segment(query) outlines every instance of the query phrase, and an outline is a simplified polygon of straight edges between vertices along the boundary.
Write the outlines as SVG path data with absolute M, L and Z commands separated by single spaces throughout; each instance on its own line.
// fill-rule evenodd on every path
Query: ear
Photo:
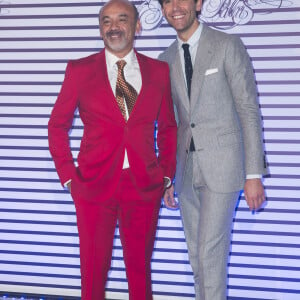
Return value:
M 139 34 L 140 34 L 142 28 L 140 20 L 138 18 L 136 25 L 135 33 L 138 35 Z
M 196 5 L 196 11 L 199 12 L 200 12 L 200 11 L 202 7 L 202 0 L 197 0 Z

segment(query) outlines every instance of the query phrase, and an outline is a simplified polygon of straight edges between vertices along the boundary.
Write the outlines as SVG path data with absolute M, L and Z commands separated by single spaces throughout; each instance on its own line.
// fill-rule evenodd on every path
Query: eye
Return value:
M 125 17 L 120 17 L 119 20 L 120 22 L 125 23 L 128 21 L 128 18 L 124 16 Z

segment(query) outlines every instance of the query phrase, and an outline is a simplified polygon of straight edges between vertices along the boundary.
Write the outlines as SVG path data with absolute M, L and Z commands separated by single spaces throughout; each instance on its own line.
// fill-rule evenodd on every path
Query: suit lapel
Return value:
M 177 91 L 178 96 L 179 100 L 186 110 L 188 112 L 190 111 L 190 107 L 189 100 L 186 88 L 185 78 L 182 70 L 183 70 L 181 63 L 180 54 L 178 48 L 178 43 L 177 41 L 172 45 L 172 49 L 170 49 L 170 58 L 169 63 L 172 81 L 173 86 Z
M 137 108 L 145 98 L 144 96 L 146 89 L 147 86 L 149 86 L 149 82 L 150 80 L 149 75 L 150 73 L 149 68 L 144 56 L 140 55 L 139 53 L 135 51 L 135 52 L 138 62 L 140 68 L 141 76 L 142 83 L 140 93 L 139 93 L 134 106 L 131 113 L 129 118 L 128 121 L 133 117 Z
M 205 75 L 205 71 L 209 68 L 210 62 L 212 58 L 213 53 L 211 49 L 210 42 L 207 33 L 207 28 L 205 24 L 203 24 L 203 29 L 201 34 L 197 51 L 195 61 L 192 80 L 191 89 L 191 111 L 193 111 L 193 109 L 199 98 L 200 93 Z
M 112 110 L 112 112 L 114 112 L 113 116 L 114 116 L 119 120 L 122 122 L 126 122 L 122 114 L 115 97 L 110 84 L 107 71 L 107 66 L 105 58 L 105 53 L 104 48 L 98 55 L 98 61 L 96 65 L 96 72 L 98 79 L 99 85 L 103 87 L 104 86 L 107 92 L 107 100 L 102 97 L 103 99 L 101 100 L 107 102 L 108 109 Z

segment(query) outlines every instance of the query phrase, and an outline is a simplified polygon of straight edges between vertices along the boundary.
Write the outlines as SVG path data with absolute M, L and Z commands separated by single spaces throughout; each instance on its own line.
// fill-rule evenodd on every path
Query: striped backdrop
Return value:
M 48 151 L 47 138 L 47 123 L 62 82 L 67 61 L 94 53 L 104 46 L 99 37 L 97 14 L 104 2 L 71 0 L 0 0 L 0 296 L 6 293 L 32 294 L 80 297 L 80 281 L 78 239 L 74 206 L 69 193 L 61 187 Z M 261 213 L 250 213 L 242 196 L 235 214 L 229 270 L 229 299 L 259 299 L 296 300 L 300 298 L 300 0 L 236 0 L 206 0 L 202 13 L 201 19 L 213 28 L 241 36 L 252 59 L 255 71 L 263 120 L 265 148 L 270 168 L 270 176 L 264 180 L 268 201 Z M 194 299 L 192 271 L 189 265 L 186 246 L 179 212 L 162 208 L 152 264 L 154 299 L 183 300 Z M 143 32 L 136 42 L 136 50 L 155 58 L 175 39 L 175 34 L 162 17 L 158 3 L 153 0 L 135 2 L 139 9 L 143 26 Z M 109 299 L 128 299 L 121 245 L 117 230 L 111 270 L 107 288 Z M 74 156 L 78 153 L 82 128 L 80 118 L 76 115 L 71 137 L 71 144 Z

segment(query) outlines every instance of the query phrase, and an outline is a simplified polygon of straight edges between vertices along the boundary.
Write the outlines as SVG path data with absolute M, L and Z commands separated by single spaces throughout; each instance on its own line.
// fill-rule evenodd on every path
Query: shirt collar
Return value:
M 180 49 L 182 48 L 182 44 L 187 43 L 191 46 L 189 47 L 193 47 L 198 44 L 198 43 L 200 39 L 201 34 L 203 26 L 202 23 L 199 23 L 199 25 L 195 32 L 192 35 L 186 42 L 182 41 L 177 35 L 178 45 Z
M 114 67 L 115 66 L 117 61 L 121 60 L 125 60 L 126 61 L 126 65 L 130 65 L 135 62 L 136 58 L 136 56 L 134 51 L 132 48 L 131 50 L 125 57 L 121 58 L 118 57 L 113 54 L 106 49 L 105 50 L 105 56 L 108 68 L 110 69 Z

